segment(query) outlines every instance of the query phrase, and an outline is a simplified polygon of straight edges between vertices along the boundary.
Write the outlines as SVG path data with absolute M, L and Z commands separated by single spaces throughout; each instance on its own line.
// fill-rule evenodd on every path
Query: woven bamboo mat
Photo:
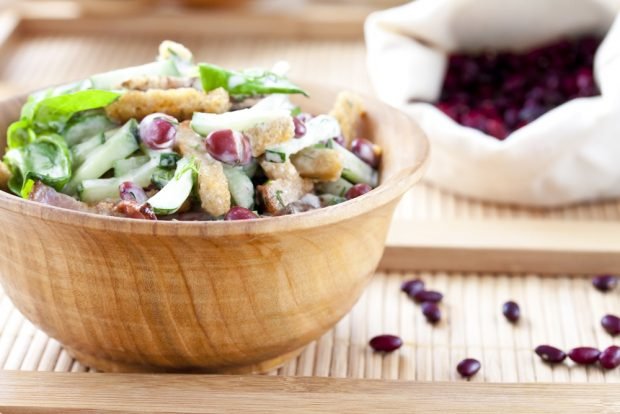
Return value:
M 544 277 L 537 275 L 500 275 L 445 273 L 419 274 L 379 273 L 353 310 L 331 331 L 307 347 L 299 357 L 271 375 L 327 376 L 369 378 L 432 380 L 455 380 L 454 365 L 467 355 L 482 360 L 483 370 L 473 381 L 620 382 L 620 370 L 604 373 L 596 368 L 583 368 L 566 365 L 550 368 L 533 355 L 532 348 L 541 343 L 550 343 L 567 348 L 580 345 L 605 346 L 618 342 L 607 335 L 598 324 L 604 313 L 620 313 L 620 292 L 603 295 L 591 288 L 587 277 Z M 160 38 L 112 35 L 102 36 L 80 36 L 69 33 L 51 34 L 21 31 L 0 49 L 0 91 L 19 92 L 81 78 L 95 72 L 149 61 L 153 58 Z M 307 79 L 370 93 L 371 89 L 366 75 L 363 43 L 358 40 L 329 41 L 321 40 L 255 38 L 208 38 L 185 37 L 176 39 L 190 46 L 199 58 L 230 67 L 269 66 L 278 60 L 288 60 L 292 65 L 291 76 L 299 80 Z M 620 202 L 614 201 L 546 210 L 533 210 L 483 203 L 445 193 L 428 185 L 420 185 L 403 199 L 395 216 L 402 220 L 440 220 L 444 219 L 483 220 L 487 218 L 517 220 L 522 218 L 575 220 L 620 221 Z M 7 369 L 54 371 L 88 371 L 86 367 L 71 359 L 58 343 L 35 328 L 14 309 L 6 296 L 0 292 L 0 367 Z M 426 324 L 417 307 L 398 291 L 401 280 L 420 275 L 428 285 L 445 293 L 444 319 L 436 328 Z M 372 353 L 367 346 L 368 339 L 377 333 L 399 333 L 406 342 L 400 351 L 384 357 Z M 513 298 L 523 305 L 524 319 L 517 327 L 509 326 L 500 313 L 501 303 Z

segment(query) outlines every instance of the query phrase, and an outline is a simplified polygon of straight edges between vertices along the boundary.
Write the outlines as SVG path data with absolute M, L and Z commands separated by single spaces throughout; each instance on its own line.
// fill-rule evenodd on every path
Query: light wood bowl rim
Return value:
M 314 228 L 350 219 L 377 209 L 400 197 L 421 179 L 429 161 L 430 155 L 430 145 L 426 136 L 412 119 L 398 109 L 367 95 L 358 93 L 366 101 L 397 114 L 400 122 L 409 124 L 419 133 L 408 139 L 415 139 L 419 141 L 415 146 L 420 152 L 409 157 L 414 163 L 402 167 L 386 181 L 380 180 L 380 185 L 365 195 L 343 203 L 298 214 L 239 221 L 154 221 L 107 216 L 61 208 L 26 200 L 4 191 L 0 191 L 0 210 L 7 210 L 19 213 L 27 217 L 41 218 L 47 221 L 77 226 L 88 229 L 113 231 L 122 233 L 163 235 L 212 236 L 257 235 L 283 231 Z M 334 98 L 341 89 L 307 82 L 303 82 L 304 87 L 310 91 L 322 89 L 333 94 Z M 0 109 L 10 101 L 25 100 L 29 94 L 21 94 L 0 100 Z

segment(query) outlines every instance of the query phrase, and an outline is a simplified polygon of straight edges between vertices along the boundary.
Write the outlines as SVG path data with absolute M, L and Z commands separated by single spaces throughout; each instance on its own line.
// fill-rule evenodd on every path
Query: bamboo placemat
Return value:
M 351 313 L 331 331 L 305 349 L 298 358 L 271 375 L 302 375 L 367 378 L 431 380 L 449 380 L 457 378 L 453 366 L 466 355 L 482 360 L 483 370 L 473 381 L 620 382 L 620 370 L 604 373 L 596 368 L 571 367 L 567 364 L 552 368 L 541 363 L 531 350 L 538 344 L 547 342 L 566 348 L 579 345 L 606 346 L 614 342 L 599 326 L 600 317 L 607 312 L 620 313 L 619 292 L 603 295 L 592 289 L 586 277 L 484 274 L 456 272 L 448 274 L 439 272 L 419 274 L 379 273 Z M 88 36 L 34 32 L 30 28 L 15 35 L 0 50 L 0 80 L 13 91 L 26 91 L 49 85 L 81 78 L 95 72 L 150 61 L 161 38 L 118 35 Z M 216 38 L 183 37 L 176 39 L 190 46 L 199 58 L 230 67 L 268 66 L 283 58 L 292 64 L 291 76 L 297 79 L 309 79 L 365 92 L 371 92 L 365 69 L 365 54 L 362 40 L 342 40 L 338 41 L 270 38 Z M 454 196 L 422 184 L 404 198 L 395 216 L 399 220 L 442 221 L 448 219 L 478 220 L 495 219 L 519 220 L 526 219 L 580 221 L 618 221 L 620 217 L 620 202 L 614 201 L 555 209 L 534 210 L 485 203 Z M 13 308 L 9 300 L 0 293 L 0 367 L 7 369 L 54 371 L 88 371 L 85 367 L 70 358 L 58 343 L 36 329 Z M 426 324 L 418 308 L 399 292 L 400 281 L 413 276 L 422 276 L 429 285 L 445 293 L 444 321 L 434 328 Z M 405 345 L 400 351 L 384 357 L 372 353 L 367 346 L 369 337 L 384 332 L 399 334 L 405 339 Z M 525 316 L 520 326 L 514 327 L 505 322 L 500 312 L 501 302 L 512 298 L 521 303 Z
M 430 381 L 457 380 L 455 366 L 464 357 L 474 357 L 480 360 L 483 368 L 473 381 L 500 382 L 581 382 L 620 383 L 620 370 L 605 372 L 596 367 L 576 367 L 569 363 L 552 367 L 543 363 L 532 351 L 538 344 L 549 343 L 565 349 L 585 345 L 603 348 L 620 341 L 609 336 L 599 325 L 600 318 L 607 313 L 620 313 L 620 292 L 603 294 L 593 289 L 587 278 L 545 277 L 534 275 L 490 275 L 451 273 L 378 273 L 352 311 L 324 336 L 307 346 L 301 355 L 269 375 L 336 377 Z M 62 371 L 83 372 L 89 370 L 70 357 L 57 342 L 39 331 L 16 310 L 0 291 L 0 367 L 10 370 Z M 398 290 L 402 281 L 414 277 L 422 277 L 428 286 L 442 291 L 445 295 L 442 307 L 443 319 L 437 326 L 431 326 L 425 321 L 418 306 Z M 372 336 L 384 333 L 400 334 L 406 344 L 398 351 L 385 356 L 372 352 L 367 343 Z M 501 313 L 501 304 L 508 299 L 515 299 L 522 307 L 522 319 L 515 327 L 507 322 Z

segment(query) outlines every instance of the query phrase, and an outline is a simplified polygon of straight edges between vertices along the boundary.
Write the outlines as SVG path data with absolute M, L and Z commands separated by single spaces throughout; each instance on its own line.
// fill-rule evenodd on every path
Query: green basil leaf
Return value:
M 48 130 L 61 131 L 67 122 L 75 113 L 104 107 L 112 103 L 120 97 L 119 93 L 109 91 L 97 90 L 83 90 L 67 94 L 46 98 L 39 102 L 34 114 L 33 121 L 34 126 L 42 130 Z
M 12 177 L 9 183 L 9 189 L 27 199 L 34 181 L 40 181 L 60 191 L 71 178 L 71 161 L 69 149 L 61 136 L 54 134 L 40 136 L 33 142 L 23 147 L 9 150 L 4 157 L 4 161 L 12 172 Z
M 34 132 L 30 127 L 30 123 L 25 120 L 19 120 L 21 121 L 14 122 L 10 125 L 7 131 L 7 145 L 9 149 L 22 147 L 30 143 L 35 140 L 36 136 Z
M 286 78 L 269 71 L 256 69 L 252 70 L 247 70 L 242 72 L 230 71 L 215 65 L 203 63 L 199 65 L 200 75 L 203 88 L 207 92 L 217 88 L 221 87 L 228 91 L 230 95 L 238 97 L 251 96 L 279 93 L 284 94 L 301 94 L 308 96 L 306 92 Z

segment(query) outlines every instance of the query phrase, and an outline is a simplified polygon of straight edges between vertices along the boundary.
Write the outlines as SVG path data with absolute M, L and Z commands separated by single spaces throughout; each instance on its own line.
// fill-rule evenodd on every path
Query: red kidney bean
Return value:
M 512 301 L 507 301 L 507 302 L 503 304 L 502 311 L 503 315 L 505 316 L 507 320 L 514 323 L 518 321 L 520 317 L 520 308 L 518 304 L 516 302 Z
M 412 296 L 419 292 L 424 290 L 425 285 L 423 281 L 419 279 L 414 279 L 403 282 L 401 286 L 401 291 L 405 292 L 406 293 L 410 296 Z
M 598 359 L 601 353 L 598 349 L 591 347 L 577 347 L 569 351 L 568 357 L 576 363 L 583 365 L 587 365 L 595 363 Z
M 339 135 L 333 138 L 334 142 L 340 145 L 341 146 L 345 147 L 345 140 L 343 135 Z
M 601 320 L 601 324 L 603 327 L 610 335 L 615 336 L 620 334 L 620 318 L 614 315 L 609 314 L 604 316 Z
M 436 303 L 432 302 L 424 302 L 421 306 L 422 312 L 426 319 L 429 323 L 434 324 L 440 321 L 441 317 L 441 311 L 439 307 Z
M 592 281 L 593 286 L 598 290 L 602 292 L 606 292 L 610 291 L 616 287 L 618 282 L 618 277 L 615 275 L 603 274 L 605 275 L 598 275 L 593 278 Z
M 139 124 L 139 135 L 142 142 L 149 148 L 157 150 L 171 148 L 174 144 L 178 125 L 178 121 L 173 117 L 162 113 L 154 113 L 145 117 Z
M 560 363 L 565 360 L 567 356 L 565 352 L 559 349 L 549 345 L 541 345 L 535 348 L 535 353 L 542 359 L 546 362 L 551 363 Z
M 378 166 L 380 162 L 382 152 L 380 147 L 374 144 L 370 141 L 363 138 L 357 138 L 352 141 L 351 150 L 356 156 L 369 165 L 374 168 Z
M 294 136 L 295 138 L 299 138 L 305 135 L 307 130 L 305 125 L 305 121 L 299 116 L 295 116 L 294 118 L 293 116 L 294 132 Z
M 436 106 L 449 117 L 465 126 L 475 128 L 501 140 L 507 137 L 509 133 L 533 121 L 548 111 L 564 102 L 575 98 L 595 95 L 599 93 L 594 77 L 592 66 L 595 52 L 602 39 L 591 36 L 585 36 L 570 40 L 560 40 L 524 53 L 520 52 L 485 52 L 474 55 L 466 54 L 453 54 L 449 56 L 447 69 L 440 98 Z
M 140 187 L 132 182 L 128 181 L 120 184 L 119 189 L 120 196 L 121 200 L 130 201 L 134 201 L 141 204 L 147 201 L 148 198 L 144 190 Z
M 212 131 L 205 140 L 205 145 L 208 152 L 215 159 L 229 165 L 245 165 L 251 162 L 252 157 L 250 141 L 247 136 L 240 132 L 227 129 Z
M 394 335 L 385 334 L 383 335 L 379 335 L 374 337 L 369 341 L 369 345 L 376 351 L 381 352 L 386 352 L 388 353 L 400 348 L 404 344 L 401 338 Z
M 238 206 L 234 206 L 225 214 L 224 219 L 228 221 L 244 220 L 255 219 L 259 217 L 252 211 L 246 208 Z
M 477 360 L 472 358 L 468 358 L 461 361 L 457 366 L 457 371 L 462 377 L 469 378 L 473 376 L 480 370 L 481 366 L 480 362 Z
M 600 352 L 599 360 L 599 364 L 605 369 L 614 369 L 620 366 L 620 347 L 613 345 Z
M 443 296 L 440 292 L 423 290 L 416 293 L 412 297 L 415 302 L 420 303 L 428 302 L 432 302 L 436 303 L 442 300 Z
M 364 183 L 359 183 L 352 186 L 345 194 L 345 198 L 348 200 L 352 200 L 350 199 L 356 198 L 371 191 L 372 189 L 373 188 L 369 185 Z

